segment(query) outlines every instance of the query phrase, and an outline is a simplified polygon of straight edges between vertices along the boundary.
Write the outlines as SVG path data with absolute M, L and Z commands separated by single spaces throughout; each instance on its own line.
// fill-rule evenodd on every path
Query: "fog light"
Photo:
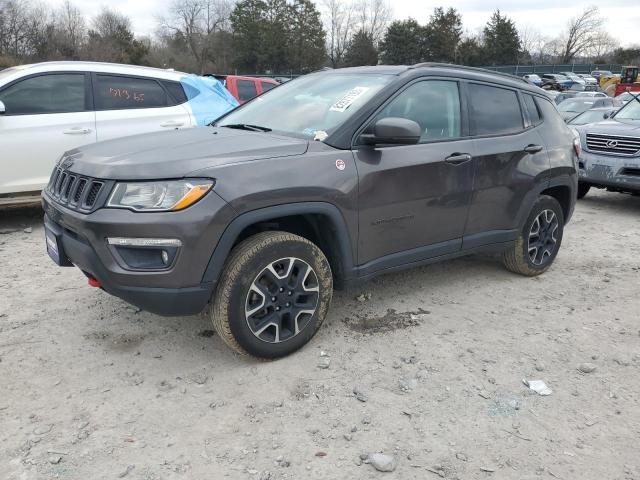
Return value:
M 169 262 L 169 256 L 166 250 L 162 250 L 161 255 L 162 260 L 165 265 L 167 265 Z

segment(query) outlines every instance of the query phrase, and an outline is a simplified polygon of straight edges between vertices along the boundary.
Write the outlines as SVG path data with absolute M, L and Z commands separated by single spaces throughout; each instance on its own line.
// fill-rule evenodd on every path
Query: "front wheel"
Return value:
M 285 232 L 263 232 L 246 239 L 233 249 L 225 265 L 213 297 L 211 313 L 214 329 L 227 345 L 239 353 L 270 359 L 286 356 L 302 347 L 314 336 L 325 318 L 332 296 L 333 286 L 330 266 L 324 254 L 316 245 L 302 237 Z
M 543 195 L 535 203 L 513 247 L 506 251 L 503 255 L 503 261 L 507 269 L 513 272 L 528 276 L 535 276 L 545 272 L 552 264 L 559 250 L 563 236 L 564 222 L 564 214 L 558 201 L 552 197 Z

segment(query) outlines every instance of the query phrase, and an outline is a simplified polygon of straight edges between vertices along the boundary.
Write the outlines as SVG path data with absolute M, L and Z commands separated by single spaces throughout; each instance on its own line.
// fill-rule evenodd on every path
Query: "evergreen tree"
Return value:
M 425 29 L 414 19 L 399 21 L 395 21 L 390 24 L 380 45 L 381 53 L 382 63 L 394 65 L 410 65 L 418 63 L 424 60 L 426 40 L 425 35 Z
M 484 47 L 487 58 L 487 62 L 493 65 L 512 65 L 517 63 L 520 46 L 520 38 L 514 22 L 506 16 L 501 15 L 500 11 L 496 10 L 491 17 L 484 29 Z
M 442 6 L 434 9 L 429 22 L 426 27 L 426 39 L 428 51 L 428 57 L 431 61 L 452 63 L 456 61 L 456 51 L 462 35 L 462 17 L 454 8 L 450 8 L 445 12 Z
M 289 38 L 288 61 L 290 70 L 299 73 L 304 73 L 318 69 L 325 63 L 327 56 L 325 45 L 325 33 L 320 14 L 315 5 L 309 0 L 294 0 L 289 9 Z
M 346 66 L 354 66 L 377 65 L 378 61 L 378 53 L 375 47 L 371 35 L 363 30 L 359 30 L 352 39 L 345 55 L 345 62 Z

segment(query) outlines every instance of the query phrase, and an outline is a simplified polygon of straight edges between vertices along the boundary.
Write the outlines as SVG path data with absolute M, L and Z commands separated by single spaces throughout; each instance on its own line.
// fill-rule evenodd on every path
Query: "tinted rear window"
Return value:
M 238 80 L 237 85 L 238 95 L 240 100 L 245 101 L 249 100 L 257 96 L 257 92 L 256 85 L 254 81 L 246 80 Z
M 153 79 L 145 79 L 133 77 L 104 75 L 99 74 L 97 77 L 96 96 L 96 109 L 101 110 L 128 109 L 138 109 L 160 107 L 168 106 L 169 102 L 165 91 L 159 83 Z
M 476 84 L 469 84 L 470 98 L 470 117 L 476 135 L 508 134 L 523 130 L 523 120 L 520 105 L 515 91 L 498 87 Z

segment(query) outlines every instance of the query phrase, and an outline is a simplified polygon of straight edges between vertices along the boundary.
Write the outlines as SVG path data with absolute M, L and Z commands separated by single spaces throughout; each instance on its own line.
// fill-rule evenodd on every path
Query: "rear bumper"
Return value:
M 597 154 L 583 150 L 580 155 L 579 162 L 579 182 L 625 191 L 640 191 L 640 157 L 626 157 Z
M 226 222 L 220 218 L 226 216 L 227 204 L 213 192 L 195 206 L 181 212 L 157 213 L 137 213 L 126 210 L 100 209 L 88 215 L 73 211 L 56 204 L 44 191 L 42 199 L 46 227 L 55 233 L 62 247 L 63 254 L 71 263 L 99 281 L 103 290 L 144 310 L 164 316 L 199 314 L 206 306 L 214 290 L 217 279 L 203 281 L 204 272 L 219 238 L 220 227 L 217 221 Z M 135 269 L 127 267 L 112 246 L 107 244 L 107 237 L 178 238 L 183 243 L 169 267 L 161 270 Z

